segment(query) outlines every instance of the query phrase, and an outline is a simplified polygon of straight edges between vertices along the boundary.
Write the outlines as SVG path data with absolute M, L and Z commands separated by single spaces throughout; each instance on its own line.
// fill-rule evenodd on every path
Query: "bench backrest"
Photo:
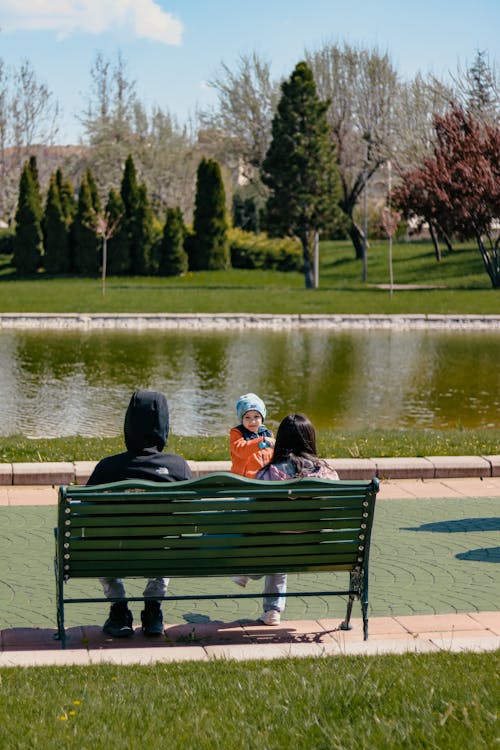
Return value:
M 101 576 L 122 577 L 188 576 L 332 570 L 363 571 L 368 555 L 378 481 L 336 481 L 311 478 L 271 482 L 248 479 L 229 473 L 222 472 L 182 482 L 166 483 L 127 481 L 95 486 L 62 486 L 59 491 L 58 528 L 57 540 L 60 574 L 64 579 Z

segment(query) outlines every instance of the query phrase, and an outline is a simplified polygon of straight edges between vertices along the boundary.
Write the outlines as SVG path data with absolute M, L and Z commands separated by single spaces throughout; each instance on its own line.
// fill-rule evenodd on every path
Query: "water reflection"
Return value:
M 500 334 L 483 332 L 389 331 L 284 331 L 188 332 L 126 331 L 66 332 L 1 332 L 0 337 L 0 435 L 19 433 L 38 437 L 67 435 L 110 436 L 121 432 L 124 409 L 132 390 L 141 386 L 164 391 L 170 400 L 172 429 L 178 435 L 223 435 L 234 422 L 234 403 L 239 393 L 255 389 L 267 403 L 270 424 L 276 426 L 285 414 L 294 410 L 306 412 L 319 428 L 357 429 L 376 427 L 500 427 Z

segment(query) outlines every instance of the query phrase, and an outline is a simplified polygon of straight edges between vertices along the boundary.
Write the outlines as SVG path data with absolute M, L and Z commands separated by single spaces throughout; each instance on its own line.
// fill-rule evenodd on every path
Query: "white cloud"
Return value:
M 174 45 L 181 43 L 183 27 L 181 22 L 171 14 L 163 10 L 155 0 L 0 0 L 0 25 L 5 32 L 18 31 L 54 31 L 62 38 L 74 32 L 98 34 L 114 29 L 130 30 L 135 36 Z

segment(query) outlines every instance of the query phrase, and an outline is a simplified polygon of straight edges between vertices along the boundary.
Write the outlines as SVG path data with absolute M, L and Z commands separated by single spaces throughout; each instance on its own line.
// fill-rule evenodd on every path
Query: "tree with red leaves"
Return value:
M 461 239 L 475 239 L 493 288 L 500 288 L 500 233 L 497 228 L 500 217 L 500 129 L 492 124 L 482 123 L 471 113 L 454 104 L 447 114 L 433 118 L 436 138 L 432 156 L 425 158 L 421 167 L 408 171 L 402 175 L 402 183 L 395 191 L 394 197 L 396 205 L 408 214 L 424 217 L 432 230 L 447 238 L 454 234 Z

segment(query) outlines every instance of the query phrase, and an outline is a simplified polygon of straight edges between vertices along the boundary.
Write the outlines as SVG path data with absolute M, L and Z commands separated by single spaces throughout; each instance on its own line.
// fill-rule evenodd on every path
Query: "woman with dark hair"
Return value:
M 283 480 L 304 477 L 315 477 L 335 480 L 339 479 L 337 472 L 329 466 L 327 462 L 318 458 L 316 446 L 316 435 L 314 426 L 307 417 L 301 414 L 291 414 L 283 419 L 277 431 L 273 457 L 270 462 L 257 473 L 256 479 L 271 480 Z M 263 607 L 263 612 L 259 620 L 267 625 L 280 625 L 280 615 L 284 608 L 286 599 L 283 595 L 286 591 L 287 577 L 284 572 L 265 576 Z M 239 585 L 245 587 L 250 579 L 258 579 L 263 576 L 234 576 L 233 581 Z
M 291 414 L 284 418 L 279 426 L 276 438 L 273 457 L 270 462 L 257 473 L 256 478 L 268 480 L 288 479 L 309 476 L 338 480 L 337 472 L 329 467 L 327 463 L 317 457 L 315 428 L 308 418 L 301 414 Z

